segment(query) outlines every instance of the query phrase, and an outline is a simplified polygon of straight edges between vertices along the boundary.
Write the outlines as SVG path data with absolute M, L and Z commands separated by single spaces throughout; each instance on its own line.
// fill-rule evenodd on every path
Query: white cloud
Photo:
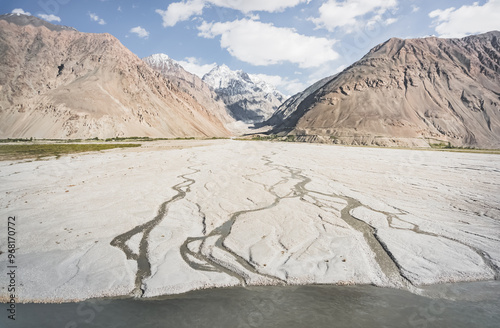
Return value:
M 286 91 L 285 96 L 287 98 L 291 96 L 289 95 L 294 95 L 305 90 L 309 85 L 299 81 L 298 79 L 289 80 L 285 79 L 284 85 L 279 87 L 282 89 Z
M 307 81 L 308 85 L 311 85 L 324 78 L 328 76 L 331 76 L 339 72 L 339 70 L 342 70 L 346 67 L 341 67 L 344 65 L 338 66 L 339 65 L 335 62 L 331 62 L 324 65 L 320 66 L 313 71 L 309 73 L 307 77 Z
M 281 85 L 283 83 L 283 79 L 282 77 L 277 75 L 257 74 L 249 74 L 250 78 L 255 82 L 263 81 L 275 86 Z
M 338 58 L 338 53 L 332 49 L 335 41 L 324 38 L 301 35 L 291 28 L 279 28 L 271 24 L 247 19 L 243 19 L 230 22 L 205 23 L 204 21 L 198 28 L 200 32 L 198 35 L 207 38 L 213 38 L 220 35 L 220 43 L 222 48 L 227 49 L 230 54 L 242 61 L 255 65 L 269 65 L 281 63 L 286 61 L 297 64 L 302 68 L 315 67 Z
M 254 14 L 251 13 L 247 14 L 247 18 L 253 20 L 260 20 L 260 16 L 258 14 Z
M 281 11 L 287 8 L 292 7 L 304 2 L 309 2 L 310 0 L 236 0 L 183 0 L 185 1 L 171 3 L 166 10 L 158 9 L 155 11 L 162 16 L 164 27 L 175 26 L 178 22 L 187 20 L 196 15 L 201 15 L 204 8 L 210 5 L 237 10 L 247 14 L 254 11 L 259 11 L 276 12 Z
M 320 17 L 308 19 L 315 23 L 317 28 L 324 28 L 331 32 L 338 28 L 344 28 L 348 32 L 352 32 L 354 28 L 362 26 L 366 24 L 365 21 L 372 23 L 380 18 L 387 10 L 396 8 L 398 1 L 396 0 L 347 0 L 342 2 L 335 0 L 329 0 L 319 7 L 319 11 Z
M 487 32 L 493 30 L 500 30 L 500 0 L 489 0 L 483 6 L 476 2 L 471 5 L 465 5 L 457 9 L 452 7 L 442 10 L 438 9 L 429 13 L 429 17 L 434 18 L 436 26 L 435 27 L 436 32 L 442 37 L 461 37 L 472 34 Z
M 179 61 L 175 61 L 178 63 L 187 71 L 191 73 L 196 75 L 201 78 L 216 66 L 216 63 L 208 64 L 200 64 L 198 59 L 197 59 L 193 57 L 186 57 L 185 60 Z
M 178 22 L 188 20 L 191 16 L 196 15 L 201 15 L 206 3 L 204 0 L 190 0 L 192 1 L 187 1 L 172 3 L 168 6 L 166 10 L 157 9 L 155 12 L 161 15 L 163 20 L 163 27 L 175 26 Z
M 385 25 L 390 25 L 398 21 L 398 19 L 396 18 L 390 18 L 386 19 L 383 23 Z
M 29 12 L 25 12 L 23 9 L 19 8 L 15 8 L 17 9 L 13 9 L 11 13 L 14 14 L 19 14 L 26 15 L 30 16 L 32 14 Z
M 419 11 L 420 9 L 421 8 L 415 5 L 410 6 L 412 7 L 412 12 L 414 13 Z
M 149 32 L 145 29 L 140 26 L 136 26 L 138 27 L 131 28 L 129 32 L 137 34 L 138 37 L 143 38 L 148 38 L 149 34 Z
M 254 11 L 278 12 L 290 7 L 294 7 L 299 4 L 305 2 L 309 2 L 309 0 L 251 0 L 253 1 L 245 0 L 207 0 L 212 4 L 221 7 L 229 8 L 233 9 L 238 10 L 244 13 L 248 13 Z
M 335 73 L 339 73 L 343 71 L 346 67 L 346 65 L 340 65 L 340 66 L 336 68 Z
M 56 16 L 52 14 L 49 15 L 45 14 L 38 14 L 39 17 L 49 22 L 55 21 L 59 22 L 61 21 L 60 17 Z
M 259 80 L 264 81 L 274 86 L 278 89 L 283 90 L 288 97 L 304 90 L 308 86 L 296 79 L 291 80 L 285 77 L 285 78 L 277 75 L 257 74 L 249 74 L 250 78 L 255 82 L 258 82 Z
M 99 16 L 94 13 L 89 13 L 90 19 L 93 21 L 98 22 L 98 24 L 103 25 L 107 24 L 106 23 L 103 19 L 99 18 Z

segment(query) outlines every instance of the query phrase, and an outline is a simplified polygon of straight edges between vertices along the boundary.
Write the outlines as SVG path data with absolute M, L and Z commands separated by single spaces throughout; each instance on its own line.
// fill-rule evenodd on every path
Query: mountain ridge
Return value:
M 242 70 L 234 71 L 230 69 L 226 64 L 215 66 L 211 71 L 204 75 L 202 80 L 214 88 L 215 92 L 226 105 L 235 119 L 249 123 L 260 122 L 270 117 L 286 98 L 273 86 L 266 82 L 250 75 Z
M 0 137 L 75 138 L 130 136 L 173 137 L 201 137 L 226 136 L 230 134 L 216 115 L 197 102 L 188 94 L 178 89 L 174 84 L 157 73 L 120 43 L 118 39 L 107 33 L 101 34 L 82 33 L 70 28 L 53 28 L 54 25 L 32 16 L 28 18 L 9 15 L 2 15 L 0 21 Z
M 234 121 L 225 105 L 218 97 L 211 87 L 200 78 L 198 76 L 187 71 L 177 62 L 164 53 L 158 53 L 141 59 L 151 67 L 151 68 L 160 73 L 166 78 L 173 82 L 179 89 L 193 97 L 198 102 L 206 107 L 214 113 L 226 126 Z
M 53 24 L 37 17 L 29 15 L 17 13 L 8 14 L 0 15 L 0 19 L 4 20 L 10 23 L 13 23 L 17 25 L 22 26 L 30 25 L 36 27 L 43 26 L 52 31 L 61 31 L 65 30 L 72 31 L 79 31 L 72 27 L 68 26 Z
M 272 133 L 296 135 L 298 140 L 358 144 L 420 146 L 427 146 L 431 143 L 449 143 L 453 146 L 491 148 L 500 148 L 500 48 L 499 44 L 500 32 L 494 31 L 458 39 L 445 39 L 433 37 L 414 39 L 405 39 L 392 38 L 374 47 L 362 58 L 309 94 L 282 120 L 275 116 L 286 109 L 278 110 L 270 120 L 274 122 Z

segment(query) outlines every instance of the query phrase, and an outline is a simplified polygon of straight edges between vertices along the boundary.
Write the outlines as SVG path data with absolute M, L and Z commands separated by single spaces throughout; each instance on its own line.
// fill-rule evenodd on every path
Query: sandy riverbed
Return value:
M 500 269 L 500 159 L 498 155 L 437 152 L 245 141 L 216 140 L 212 141 L 178 141 L 178 149 L 171 145 L 176 141 L 149 143 L 140 148 L 71 155 L 40 161 L 0 161 L 0 234 L 0 267 L 7 267 L 7 216 L 16 216 L 17 296 L 20 301 L 70 301 L 102 296 L 131 294 L 147 297 L 212 287 L 269 284 L 374 284 L 418 291 L 419 285 L 449 282 L 499 279 Z M 0 276 L 0 297 L 7 298 L 7 277 Z

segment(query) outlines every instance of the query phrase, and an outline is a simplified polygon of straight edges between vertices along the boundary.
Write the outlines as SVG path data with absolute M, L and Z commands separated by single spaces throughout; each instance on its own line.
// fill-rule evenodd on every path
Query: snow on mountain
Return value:
M 148 57 L 142 59 L 146 62 L 146 63 L 156 69 L 158 69 L 162 71 L 167 71 L 178 70 L 182 67 L 167 55 L 162 53 L 158 53 L 160 54 L 154 54 Z
M 203 81 L 212 86 L 217 94 L 228 107 L 232 115 L 235 119 L 249 123 L 254 123 L 263 121 L 267 119 L 272 115 L 285 99 L 284 95 L 277 91 L 275 87 L 264 81 L 254 76 L 249 75 L 241 70 L 234 71 L 225 65 L 220 65 L 215 67 L 203 77 Z
M 169 57 L 168 55 L 160 53 L 161 54 L 154 54 L 148 57 L 143 58 L 143 61 L 156 71 L 160 73 L 174 84 L 180 90 L 190 95 L 218 118 L 226 125 L 234 122 L 230 112 L 224 102 L 218 98 L 218 96 L 208 84 L 204 82 L 197 76 L 187 71 L 177 62 Z
M 216 66 L 200 80 L 195 76 L 187 71 L 178 63 L 165 54 L 155 54 L 142 59 L 149 65 L 166 76 L 177 81 L 179 86 L 183 85 L 186 92 L 191 93 L 194 92 L 186 90 L 195 87 L 206 94 L 215 92 L 215 96 L 211 95 L 207 98 L 213 99 L 218 102 L 224 103 L 229 113 L 234 119 L 248 123 L 254 123 L 263 121 L 271 117 L 276 110 L 283 102 L 285 98 L 274 86 L 266 82 L 254 75 L 249 75 L 241 70 L 235 71 L 231 70 L 227 65 Z M 201 85 L 203 81 L 214 90 L 209 90 Z M 189 82 L 189 86 L 181 81 Z M 200 98 L 198 92 L 196 98 Z

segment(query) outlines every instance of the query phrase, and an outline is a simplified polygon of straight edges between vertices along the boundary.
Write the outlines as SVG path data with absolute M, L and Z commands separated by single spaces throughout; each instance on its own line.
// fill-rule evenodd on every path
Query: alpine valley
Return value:
M 141 55 L 142 60 L 111 34 L 82 33 L 73 28 L 50 23 L 18 9 L 0 17 L 0 247 L 0 303 L 4 303 L 0 327 L 11 327 L 16 306 L 18 327 L 243 327 L 498 327 L 500 313 L 500 31 L 458 38 L 388 39 L 340 72 L 334 71 L 288 99 L 278 90 L 289 90 L 336 62 L 330 58 L 323 67 L 309 66 L 325 58 L 317 49 L 337 49 L 336 32 L 317 31 L 306 36 L 300 26 L 278 27 L 292 8 L 279 10 L 278 1 L 177 1 L 153 13 L 151 0 L 135 7 L 123 0 L 108 1 L 66 1 L 57 16 L 40 14 L 34 6 L 23 8 L 53 21 L 83 17 L 87 24 L 78 22 L 78 30 L 115 31 L 124 43 Z M 171 12 L 188 7 L 201 13 L 172 26 Z M 298 3 L 296 13 L 321 1 L 292 0 L 279 3 Z M 173 60 L 192 50 L 207 57 L 185 57 L 192 66 Z M 230 40 L 243 48 L 248 62 L 238 61 Z M 390 3 L 394 2 L 345 0 L 344 4 Z M 241 35 L 266 44 L 278 47 L 256 47 Z M 265 8 L 279 11 L 254 14 L 253 8 Z M 224 14 L 236 21 L 216 22 Z M 146 26 L 149 12 L 157 21 Z M 270 40 L 270 33 L 288 36 Z M 278 17 L 273 24 L 263 22 L 270 17 Z M 80 14 L 84 6 L 95 11 Z M 324 5 L 342 2 L 323 0 Z M 264 81 L 279 81 L 277 87 Z
M 320 80 L 303 91 L 287 99 L 274 87 L 254 75 L 232 70 L 227 65 L 218 65 L 202 77 L 187 72 L 181 65 L 164 54 L 155 54 L 140 60 L 111 35 L 82 33 L 72 28 L 52 24 L 32 16 L 8 14 L 0 17 L 0 137 L 21 138 L 97 138 L 132 136 L 165 137 L 217 137 L 235 135 L 239 132 L 232 128 L 237 121 L 250 125 L 271 127 L 267 133 L 279 136 L 293 135 L 296 141 L 389 146 L 428 147 L 433 144 L 447 144 L 461 147 L 500 148 L 500 32 L 492 32 L 460 39 L 442 39 L 433 37 L 403 40 L 394 38 L 375 47 L 361 59 L 340 73 Z

